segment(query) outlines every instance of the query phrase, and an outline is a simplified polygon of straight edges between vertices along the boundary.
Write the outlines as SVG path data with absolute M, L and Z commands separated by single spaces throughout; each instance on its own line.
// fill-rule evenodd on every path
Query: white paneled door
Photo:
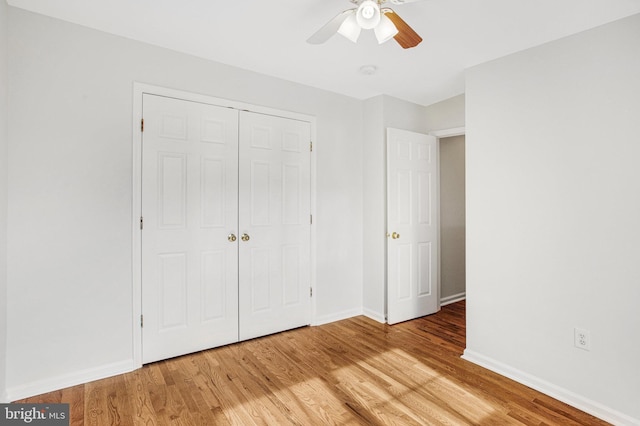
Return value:
M 146 363 L 237 341 L 238 332 L 237 311 L 237 246 L 229 236 L 237 232 L 237 194 L 238 112 L 231 109 L 152 95 L 144 94 L 143 99 L 144 127 L 143 137 L 142 196 L 143 231 L 142 240 L 143 362 Z
M 403 130 L 388 128 L 387 133 L 387 319 L 389 325 L 433 313 L 439 310 L 438 268 L 438 145 L 435 137 Z
M 251 338 L 309 324 L 310 316 L 310 123 L 242 111 L 240 122 L 240 153 L 239 246 L 240 260 L 239 279 L 240 341 Z
M 146 363 L 310 324 L 310 163 L 309 159 L 310 123 L 161 96 L 145 94 L 143 98 L 142 169 L 141 268 L 142 278 L 142 361 Z

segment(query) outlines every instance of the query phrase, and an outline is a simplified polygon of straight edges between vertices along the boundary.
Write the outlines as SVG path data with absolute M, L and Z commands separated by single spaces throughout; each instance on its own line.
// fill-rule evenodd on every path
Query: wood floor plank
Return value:
M 87 425 L 335 425 L 564 425 L 601 426 L 607 423 L 507 378 L 461 359 L 465 346 L 465 301 L 444 306 L 439 313 L 391 326 L 361 316 L 316 327 L 306 327 L 147 365 L 134 372 L 30 398 L 19 402 L 69 403 L 72 426 Z
M 145 374 L 143 369 L 124 375 L 132 410 L 131 417 L 133 426 L 157 426 L 157 416 L 151 404 L 149 392 L 142 378 Z
M 289 383 L 288 387 L 292 389 L 295 400 L 290 403 L 289 407 L 295 407 L 296 411 L 304 413 L 304 424 L 312 424 L 314 419 L 321 419 L 323 424 L 336 424 L 340 425 L 356 422 L 350 410 L 340 399 L 333 397 L 326 397 L 327 394 L 332 395 L 331 389 L 335 386 L 324 374 L 326 365 L 319 361 L 317 356 L 321 354 L 307 338 L 311 329 L 307 329 L 305 333 L 296 333 L 296 339 L 286 339 L 279 345 L 272 345 L 269 339 L 256 339 L 256 344 L 260 346 L 264 352 L 269 354 L 267 365 L 273 366 L 277 370 L 283 384 Z M 309 380 L 309 373 L 313 371 L 315 365 L 323 365 L 319 373 L 313 373 Z M 302 354 L 298 353 L 297 347 L 304 346 L 311 349 Z M 325 395 L 325 398 L 317 398 L 317 395 Z

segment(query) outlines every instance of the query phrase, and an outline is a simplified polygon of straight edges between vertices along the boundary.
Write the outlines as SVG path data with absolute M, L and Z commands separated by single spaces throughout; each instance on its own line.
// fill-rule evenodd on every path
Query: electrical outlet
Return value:
M 574 328 L 574 347 L 589 351 L 590 349 L 590 332 L 587 330 L 579 328 Z

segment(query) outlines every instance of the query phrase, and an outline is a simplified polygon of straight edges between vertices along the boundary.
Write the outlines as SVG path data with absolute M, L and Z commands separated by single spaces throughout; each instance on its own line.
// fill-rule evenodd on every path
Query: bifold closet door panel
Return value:
M 243 340 L 309 324 L 310 320 L 310 123 L 243 111 L 240 116 L 239 169 L 239 336 Z
M 238 341 L 238 243 L 230 240 L 229 235 L 237 234 L 238 178 L 238 110 L 153 95 L 144 94 L 143 99 L 144 130 L 142 134 L 142 213 L 144 226 L 142 232 L 142 265 L 143 363 L 150 362 Z

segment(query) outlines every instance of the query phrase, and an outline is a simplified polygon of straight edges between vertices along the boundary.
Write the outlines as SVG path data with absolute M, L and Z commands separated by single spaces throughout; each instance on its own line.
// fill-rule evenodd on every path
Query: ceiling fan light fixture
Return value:
M 374 32 L 379 45 L 387 41 L 396 35 L 399 31 L 390 19 L 384 14 L 382 14 L 379 24 L 374 28 Z
M 356 18 L 356 14 L 354 12 L 348 16 L 340 26 L 337 32 L 353 42 L 356 43 L 361 32 L 361 28 L 358 23 Z
M 377 2 L 370 0 L 364 0 L 359 6 L 356 13 L 356 18 L 357 22 L 361 28 L 366 29 L 371 29 L 376 27 L 379 23 L 381 19 L 381 15 L 380 8 Z

